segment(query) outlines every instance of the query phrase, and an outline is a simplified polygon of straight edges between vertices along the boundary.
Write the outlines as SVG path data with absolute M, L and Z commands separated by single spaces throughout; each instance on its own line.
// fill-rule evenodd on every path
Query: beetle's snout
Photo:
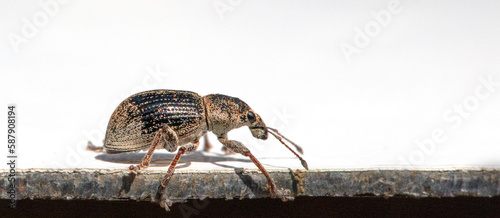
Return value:
M 250 131 L 251 129 L 252 134 L 254 137 L 259 139 L 266 140 L 268 137 L 268 131 L 266 125 L 259 115 L 255 113 L 252 111 L 248 111 L 247 113 L 247 117 L 249 124 L 248 124 Z
M 268 132 L 266 128 L 262 127 L 250 127 L 251 132 L 254 137 L 259 139 L 266 140 L 268 137 Z

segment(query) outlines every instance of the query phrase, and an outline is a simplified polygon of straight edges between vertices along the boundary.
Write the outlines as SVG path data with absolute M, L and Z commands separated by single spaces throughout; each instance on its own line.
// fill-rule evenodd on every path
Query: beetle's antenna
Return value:
M 280 134 L 278 130 L 270 127 L 267 127 L 267 129 L 272 131 L 283 138 L 284 139 L 289 142 L 293 145 L 294 145 L 297 150 L 300 154 L 303 154 L 303 149 L 298 145 L 287 138 L 281 134 Z
M 268 131 L 275 137 L 284 145 L 295 155 L 301 160 L 301 163 L 303 167 L 307 170 L 309 170 L 307 162 L 288 146 L 282 139 L 282 137 L 286 140 L 288 141 L 298 148 L 300 148 L 300 147 L 295 144 L 289 140 L 287 139 L 277 132 L 277 130 L 269 127 L 266 128 L 272 131 Z M 302 150 L 303 149 L 299 149 L 301 150 L 299 152 Z M 273 132 L 274 131 L 276 132 Z

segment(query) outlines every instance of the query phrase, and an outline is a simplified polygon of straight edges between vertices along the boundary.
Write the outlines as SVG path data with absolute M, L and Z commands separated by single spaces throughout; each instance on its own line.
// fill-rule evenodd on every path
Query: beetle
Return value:
M 198 148 L 201 138 L 209 131 L 215 134 L 224 147 L 231 151 L 249 157 L 267 179 L 267 185 L 272 198 L 279 198 L 284 201 L 294 199 L 288 194 L 289 190 L 278 190 L 266 170 L 245 145 L 238 141 L 228 139 L 227 135 L 229 131 L 244 126 L 248 126 L 253 137 L 263 140 L 267 140 L 269 132 L 275 137 L 301 160 L 303 167 L 308 169 L 307 163 L 283 141 L 283 139 L 294 145 L 301 154 L 303 149 L 282 135 L 277 130 L 267 126 L 259 115 L 252 110 L 246 103 L 238 98 L 219 94 L 213 94 L 202 96 L 190 91 L 166 90 L 152 90 L 134 94 L 120 103 L 113 113 L 108 124 L 103 147 L 106 152 L 112 154 L 116 153 L 148 151 L 139 165 L 130 165 L 129 170 L 136 172 L 148 167 L 155 149 L 165 149 L 170 152 L 178 151 L 171 163 L 165 176 L 161 181 L 161 188 L 165 188 L 173 174 L 177 163 L 182 155 L 192 153 Z M 164 190 L 159 204 L 168 211 L 172 203 Z

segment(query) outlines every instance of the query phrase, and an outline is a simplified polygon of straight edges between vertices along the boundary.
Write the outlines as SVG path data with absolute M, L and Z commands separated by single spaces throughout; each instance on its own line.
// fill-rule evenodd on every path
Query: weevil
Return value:
M 192 153 L 198 148 L 201 138 L 209 131 L 215 134 L 224 147 L 231 151 L 249 157 L 265 176 L 271 197 L 285 201 L 293 199 L 289 194 L 288 190 L 278 189 L 265 169 L 245 145 L 238 141 L 228 139 L 227 135 L 229 131 L 244 126 L 248 126 L 253 137 L 264 140 L 268 139 L 268 132 L 274 136 L 300 159 L 304 168 L 308 169 L 307 163 L 282 140 L 285 140 L 294 145 L 301 154 L 303 149 L 282 135 L 275 129 L 266 126 L 261 117 L 256 113 L 243 101 L 237 98 L 219 94 L 213 94 L 202 96 L 190 91 L 164 90 L 153 90 L 134 94 L 120 103 L 113 113 L 108 124 L 103 147 L 107 153 L 114 153 L 148 151 L 139 165 L 130 165 L 129 170 L 136 171 L 148 168 L 152 156 L 155 149 L 165 149 L 170 152 L 178 151 L 171 163 L 165 176 L 160 182 L 163 190 L 160 205 L 168 211 L 172 203 L 168 198 L 165 188 L 173 174 L 177 163 L 182 155 Z

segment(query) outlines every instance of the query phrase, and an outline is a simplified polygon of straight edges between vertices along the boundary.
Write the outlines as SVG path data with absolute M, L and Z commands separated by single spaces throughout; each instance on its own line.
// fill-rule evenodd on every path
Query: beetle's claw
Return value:
M 291 195 L 291 191 L 288 189 L 284 189 L 282 188 L 281 190 L 277 190 L 276 193 L 276 197 L 280 198 L 283 202 L 289 201 L 293 201 L 294 199 L 295 198 Z
M 139 165 L 130 165 L 129 168 L 130 171 L 136 173 L 141 170 L 141 166 Z
M 162 207 L 168 212 L 170 211 L 170 208 L 168 207 L 172 206 L 172 202 L 168 197 L 166 194 L 163 194 L 161 198 L 160 205 Z
M 272 198 L 278 198 L 282 200 L 284 202 L 289 201 L 293 201 L 294 199 L 294 197 L 292 195 L 290 190 L 288 189 L 284 189 L 278 190 L 274 189 L 272 185 L 266 184 L 265 189 L 265 190 L 270 191 L 271 197 Z
M 166 211 L 167 212 L 171 211 L 170 210 L 170 208 L 168 207 L 172 206 L 172 201 L 168 199 L 167 199 L 164 201 L 160 202 L 160 206 L 164 208 Z

